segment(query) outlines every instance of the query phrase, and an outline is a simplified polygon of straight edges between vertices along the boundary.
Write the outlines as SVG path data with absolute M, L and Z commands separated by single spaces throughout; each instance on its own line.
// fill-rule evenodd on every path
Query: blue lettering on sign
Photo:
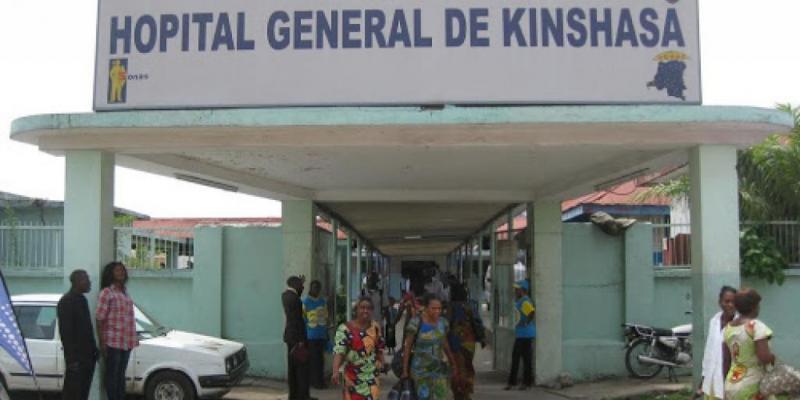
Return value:
M 623 8 L 620 12 L 619 20 L 616 37 L 615 47 L 622 47 L 624 41 L 628 41 L 631 47 L 638 47 L 638 43 L 633 24 L 633 20 L 629 8 Z
M 598 35 L 600 32 L 604 32 L 605 46 L 609 46 L 612 42 L 612 16 L 610 7 L 603 9 L 603 19 L 599 19 L 597 8 L 590 11 L 591 46 L 597 48 L 599 44 Z
M 316 11 L 317 34 L 316 39 L 316 48 L 319 49 L 323 47 L 323 40 L 327 41 L 329 48 L 334 49 L 338 48 L 338 10 L 331 11 L 331 17 L 329 20 L 324 11 Z
M 161 52 L 166 52 L 168 39 L 176 37 L 179 31 L 179 20 L 177 15 L 169 14 L 160 16 L 160 27 L 159 50 Z
M 510 9 L 504 7 L 503 12 L 503 28 L 504 46 L 509 47 L 511 46 L 511 39 L 513 34 L 517 46 L 526 46 L 524 35 L 520 26 L 520 22 L 525 13 L 525 10 L 520 8 L 513 10 L 513 16 Z
M 380 10 L 365 10 L 365 31 L 364 35 L 365 39 L 364 48 L 373 48 L 373 41 L 377 43 L 377 47 L 382 48 L 386 47 L 386 41 L 383 32 L 386 22 L 385 14 Z
M 563 8 L 556 8 L 556 15 L 555 19 L 549 9 L 543 9 L 541 14 L 542 22 L 542 45 L 548 48 L 551 36 L 555 42 L 557 47 L 563 47 L 563 39 L 564 35 L 563 24 Z
M 212 52 L 218 50 L 220 46 L 225 45 L 230 50 L 236 49 L 235 48 L 233 36 L 229 18 L 227 13 L 221 13 L 219 16 L 211 48 Z
M 303 39 L 303 33 L 311 33 L 313 28 L 310 20 L 312 19 L 313 11 L 296 11 L 294 14 L 294 49 L 311 49 L 313 44 L 310 39 Z M 307 19 L 309 23 L 305 23 Z
M 651 48 L 657 46 L 660 40 L 660 34 L 659 27 L 653 22 L 658 19 L 658 15 L 657 11 L 651 8 L 644 8 L 640 14 L 640 25 L 645 32 L 639 34 L 639 40 L 643 46 Z
M 670 42 L 675 41 L 676 46 L 683 47 L 685 46 L 684 40 L 676 10 L 673 8 L 669 8 L 665 18 L 665 24 L 663 36 L 662 47 L 670 47 Z
M 424 36 L 422 32 L 422 9 L 414 9 L 414 47 L 432 47 L 432 38 Z
M 398 9 L 395 12 L 390 31 L 390 34 L 387 47 L 394 48 L 397 42 L 402 42 L 405 47 L 411 47 L 412 45 L 408 27 L 403 10 Z
M 357 33 L 360 31 L 360 27 L 357 21 L 355 22 L 352 20 L 361 18 L 361 14 L 360 10 L 343 10 L 342 12 L 343 48 L 361 48 L 361 40 L 352 38 L 352 35 Z
M 489 14 L 488 8 L 474 8 L 470 10 L 470 46 L 475 47 L 489 47 L 490 43 L 489 38 L 480 36 L 480 33 L 488 31 L 488 23 L 480 18 L 487 18 Z
M 253 50 L 255 46 L 254 40 L 246 38 L 246 26 L 245 24 L 246 16 L 244 12 L 238 12 L 237 15 L 237 33 L 236 50 Z
M 458 9 L 445 9 L 445 43 L 447 47 L 458 47 L 464 44 L 466 40 L 466 33 L 467 29 L 466 24 L 466 18 L 462 10 Z M 456 34 L 456 23 L 458 26 L 458 30 Z
M 569 44 L 574 47 L 583 47 L 587 40 L 587 30 L 583 21 L 586 19 L 586 13 L 581 8 L 572 8 L 567 13 L 567 24 L 572 31 L 567 36 Z
M 149 53 L 155 46 L 157 39 L 157 35 L 156 20 L 150 15 L 144 15 L 138 19 L 134 29 L 134 41 L 137 51 L 141 53 Z M 144 31 L 146 27 L 147 29 L 146 41 Z
M 285 24 L 289 22 L 289 17 L 287 13 L 282 11 L 275 12 L 269 17 L 267 25 L 267 38 L 270 45 L 273 49 L 280 50 L 286 49 L 290 44 L 291 40 L 290 33 L 290 29 L 286 26 L 276 27 L 279 22 Z
M 124 25 L 120 30 L 119 23 L 119 18 L 115 16 L 111 18 L 111 27 L 110 34 L 111 38 L 110 45 L 110 54 L 117 54 L 117 49 L 118 41 L 122 39 L 123 45 L 123 53 L 127 54 L 130 52 L 131 36 L 131 26 L 132 20 L 130 16 L 124 17 Z
M 625 48 L 648 47 L 678 48 L 687 46 L 676 8 L 667 8 L 662 16 L 655 8 L 646 7 L 639 9 L 625 8 L 559 7 L 533 8 L 502 8 L 499 31 L 504 47 L 608 47 Z M 273 11 L 266 19 L 266 39 L 270 49 L 360 49 L 408 47 L 421 48 L 432 47 L 434 38 L 424 32 L 423 9 L 404 10 L 400 9 L 386 10 L 368 9 Z M 228 12 L 213 13 L 200 12 L 196 13 L 127 16 L 111 16 L 109 22 L 110 55 L 129 54 L 132 50 L 141 53 L 176 51 L 178 43 L 181 51 L 224 51 L 255 50 L 256 42 L 247 36 L 246 12 L 237 12 L 235 18 Z M 490 8 L 446 8 L 444 12 L 444 37 L 441 43 L 446 47 L 490 47 L 491 41 Z
M 213 14 L 209 13 L 196 13 L 198 14 L 193 14 L 192 21 L 198 25 L 198 51 L 206 51 L 206 44 L 207 26 L 213 19 Z

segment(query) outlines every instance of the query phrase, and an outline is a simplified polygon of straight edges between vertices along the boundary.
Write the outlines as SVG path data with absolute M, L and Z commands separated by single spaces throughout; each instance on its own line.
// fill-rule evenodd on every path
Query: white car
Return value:
M 135 306 L 135 316 L 140 344 L 131 354 L 127 370 L 127 393 L 144 395 L 147 400 L 192 400 L 198 398 L 221 397 L 242 379 L 249 366 L 245 345 L 239 343 L 165 328 Z M 60 392 L 63 382 L 65 364 L 59 334 L 56 307 L 61 295 L 54 294 L 12 296 L 12 302 L 31 357 L 38 384 L 43 392 Z M 0 376 L 9 391 L 37 390 L 33 378 L 26 372 L 4 351 L 0 350 Z

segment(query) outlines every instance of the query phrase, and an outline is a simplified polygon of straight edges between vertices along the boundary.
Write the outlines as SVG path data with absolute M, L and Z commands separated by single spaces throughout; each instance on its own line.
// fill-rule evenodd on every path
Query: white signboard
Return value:
M 700 103 L 700 87 L 697 0 L 507 0 L 503 2 L 480 0 L 263 0 L 100 0 L 94 105 L 97 110 L 128 109 L 318 105 L 473 104 L 551 104 Z

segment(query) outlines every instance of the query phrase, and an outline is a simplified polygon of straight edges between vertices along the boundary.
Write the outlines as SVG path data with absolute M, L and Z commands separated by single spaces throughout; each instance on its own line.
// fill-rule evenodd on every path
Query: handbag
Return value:
M 403 358 L 405 343 L 405 338 L 404 336 L 403 344 L 398 351 L 396 351 L 392 359 L 390 366 L 392 371 L 396 377 L 401 378 L 403 371 Z M 417 321 L 417 329 L 415 335 L 415 339 L 418 334 L 421 327 L 421 321 L 418 317 L 414 317 Z M 412 351 L 411 357 L 413 357 L 413 346 Z M 409 358 L 409 363 L 411 362 Z
M 761 395 L 765 398 L 772 396 L 783 396 L 787 395 L 793 398 L 800 396 L 800 371 L 784 364 L 779 364 L 767 372 L 761 381 L 759 387 Z
M 309 358 L 309 351 L 307 347 L 301 343 L 296 343 L 290 351 L 290 356 L 292 359 L 294 361 L 301 364 L 307 362 Z

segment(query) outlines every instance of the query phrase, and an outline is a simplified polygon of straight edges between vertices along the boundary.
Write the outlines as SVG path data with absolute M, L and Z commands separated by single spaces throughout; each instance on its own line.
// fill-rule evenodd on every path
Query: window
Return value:
M 55 306 L 15 306 L 15 310 L 22 333 L 25 339 L 53 340 L 56 326 L 57 312 Z

